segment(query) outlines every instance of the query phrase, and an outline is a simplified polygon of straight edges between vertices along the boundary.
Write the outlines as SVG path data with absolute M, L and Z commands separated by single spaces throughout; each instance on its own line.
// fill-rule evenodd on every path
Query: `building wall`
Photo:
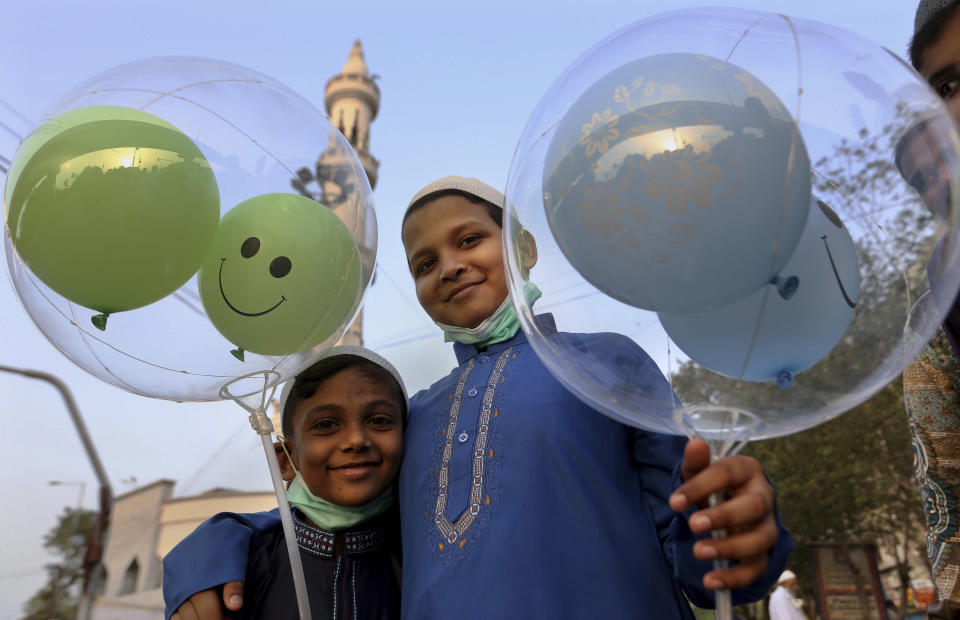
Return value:
M 149 591 L 136 593 L 120 597 L 102 597 L 98 598 L 91 613 L 91 620 L 164 620 L 164 608 L 160 589 L 154 589 Z
M 169 480 L 161 480 L 117 497 L 114 504 L 108 543 L 103 557 L 107 572 L 105 596 L 117 596 L 122 594 L 125 575 L 132 562 L 136 561 L 139 569 L 134 586 L 134 592 L 158 588 L 161 576 L 160 558 L 155 553 L 162 505 L 171 495 L 174 482 Z
M 108 573 L 105 591 L 96 601 L 91 616 L 92 620 L 162 620 L 164 608 L 162 593 L 162 558 L 200 523 L 219 512 L 257 512 L 276 508 L 277 502 L 272 492 L 242 492 L 226 490 L 217 490 L 191 497 L 170 499 L 174 481 L 162 480 L 120 496 L 115 500 L 112 525 L 104 556 L 104 562 Z M 122 594 L 124 574 L 135 557 L 140 568 L 135 591 Z
M 260 493 L 239 493 L 227 495 L 200 496 L 174 500 L 164 503 L 160 517 L 160 529 L 155 552 L 161 558 L 165 555 L 204 520 L 220 512 L 258 512 L 277 508 L 277 500 L 272 492 L 262 492 Z

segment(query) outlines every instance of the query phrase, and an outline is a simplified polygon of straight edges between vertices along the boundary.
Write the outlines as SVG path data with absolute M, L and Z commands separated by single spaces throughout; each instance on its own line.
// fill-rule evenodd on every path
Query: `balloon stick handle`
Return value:
M 285 540 L 292 571 L 299 613 L 301 620 L 308 620 L 312 619 L 308 598 L 304 573 L 292 517 L 276 454 L 269 434 L 260 434 L 278 502 Z M 265 419 L 265 413 L 261 413 Z
M 690 408 L 677 408 L 673 415 L 675 423 L 691 438 L 697 437 L 706 441 L 710 450 L 711 464 L 725 457 L 737 454 L 755 432 L 759 425 L 759 418 L 748 411 L 739 409 L 719 406 L 703 406 Z M 714 590 L 716 615 L 717 620 L 732 620 L 732 603 L 730 589 Z M 709 495 L 709 507 L 716 507 L 726 500 L 724 491 Z M 729 560 L 719 559 L 713 562 L 713 570 L 724 570 L 729 568 Z M 727 533 L 726 529 L 718 529 L 711 532 L 713 539 L 725 538 Z
M 715 607 L 717 620 L 732 620 L 732 608 L 731 593 L 729 589 L 715 590 Z M 709 496 L 709 506 L 716 507 L 724 501 L 724 497 L 722 492 L 714 493 Z M 713 561 L 713 570 L 724 570 L 729 568 L 729 561 L 725 559 L 719 559 Z M 727 534 L 726 528 L 711 531 L 711 536 L 715 539 L 725 538 Z
M 268 370 L 251 373 L 235 378 L 223 385 L 219 392 L 222 399 L 230 398 L 250 413 L 249 420 L 252 428 L 261 438 L 276 496 L 282 523 L 286 546 L 292 571 L 300 620 L 311 620 L 311 615 L 304 573 L 293 521 L 278 461 L 271 439 L 273 425 L 266 413 L 266 408 L 276 390 L 280 375 L 276 371 Z M 250 392 L 252 379 L 263 379 L 263 389 Z M 254 404 L 245 399 L 259 394 L 259 404 Z M 239 394 L 231 393 L 231 388 L 238 389 Z

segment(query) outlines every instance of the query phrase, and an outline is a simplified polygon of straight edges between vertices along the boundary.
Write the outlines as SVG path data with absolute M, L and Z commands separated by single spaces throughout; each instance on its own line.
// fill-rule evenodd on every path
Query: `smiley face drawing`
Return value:
M 841 339 L 854 318 L 859 302 L 861 277 L 857 245 L 839 215 L 826 203 L 812 195 L 806 224 L 799 245 L 778 276 L 796 280 L 796 289 L 788 296 L 779 295 L 776 286 L 768 286 L 732 304 L 704 312 L 681 314 L 660 313 L 659 317 L 664 330 L 686 355 L 704 367 L 731 378 L 754 382 L 775 381 L 783 389 L 789 388 L 796 375 L 810 368 L 828 355 Z
M 333 213 L 321 204 L 300 195 L 274 193 L 256 196 L 237 205 L 221 218 L 213 244 L 199 271 L 198 282 L 203 306 L 212 323 L 223 336 L 242 350 L 273 356 L 292 354 L 307 349 L 329 338 L 352 317 L 361 296 L 361 271 L 359 250 L 347 226 Z

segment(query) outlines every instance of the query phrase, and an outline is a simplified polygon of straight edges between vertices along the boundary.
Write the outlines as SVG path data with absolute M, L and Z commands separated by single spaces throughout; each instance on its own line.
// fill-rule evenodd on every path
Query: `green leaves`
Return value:
M 44 536 L 43 546 L 50 553 L 60 558 L 58 562 L 45 565 L 45 569 L 48 575 L 48 582 L 25 604 L 23 620 L 47 620 L 51 618 L 74 618 L 80 598 L 80 589 L 83 579 L 83 559 L 86 548 L 86 541 L 95 524 L 97 512 L 67 507 L 58 519 L 57 525 Z

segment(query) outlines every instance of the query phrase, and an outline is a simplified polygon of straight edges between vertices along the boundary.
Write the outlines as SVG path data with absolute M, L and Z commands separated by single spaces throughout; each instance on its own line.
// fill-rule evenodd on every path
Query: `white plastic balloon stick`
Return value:
M 272 399 L 280 379 L 280 374 L 272 371 L 263 371 L 243 376 L 229 382 L 220 389 L 221 398 L 231 398 L 251 414 L 249 420 L 253 429 L 261 438 L 278 503 L 285 540 L 293 576 L 299 613 L 301 620 L 308 620 L 312 618 L 309 605 L 304 574 L 291 513 L 277 459 L 271 439 L 273 425 L 266 413 L 266 406 Z M 256 392 L 238 395 L 230 392 L 230 388 L 240 382 L 248 382 L 263 376 L 264 386 L 259 395 L 259 402 L 257 406 L 253 406 L 243 399 L 254 397 L 256 403 Z

